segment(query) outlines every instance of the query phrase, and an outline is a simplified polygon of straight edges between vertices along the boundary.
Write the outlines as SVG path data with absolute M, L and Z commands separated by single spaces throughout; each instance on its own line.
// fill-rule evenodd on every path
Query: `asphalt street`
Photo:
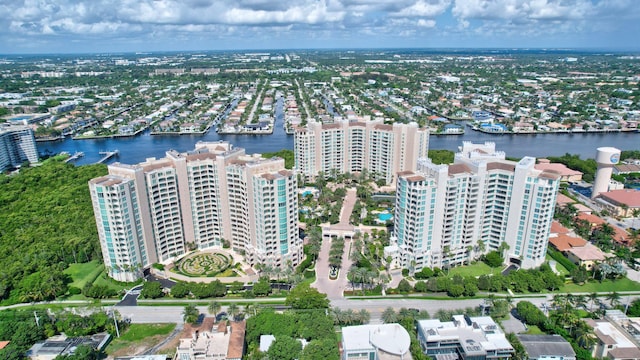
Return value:
M 335 299 L 331 301 L 331 307 L 336 307 L 343 310 L 350 309 L 357 311 L 364 309 L 371 313 L 371 323 L 379 323 L 382 312 L 389 306 L 397 310 L 401 308 L 413 308 L 421 310 L 426 310 L 432 315 L 440 309 L 449 310 L 464 309 L 468 307 L 476 307 L 483 303 L 486 299 L 471 299 L 453 300 L 448 298 L 440 300 L 429 300 L 406 297 L 389 297 L 380 299 Z M 179 306 L 119 306 L 115 309 L 124 317 L 130 319 L 132 323 L 182 323 L 182 312 L 185 307 Z M 525 300 L 530 302 L 542 309 L 551 305 L 553 295 L 543 295 L 539 297 L 533 297 L 513 298 L 514 306 L 519 301 Z M 620 303 L 625 304 L 629 303 L 639 296 L 636 295 L 622 295 Z M 201 306 L 197 309 L 204 314 L 208 313 L 206 307 Z M 226 312 L 227 307 L 223 306 L 221 311 Z

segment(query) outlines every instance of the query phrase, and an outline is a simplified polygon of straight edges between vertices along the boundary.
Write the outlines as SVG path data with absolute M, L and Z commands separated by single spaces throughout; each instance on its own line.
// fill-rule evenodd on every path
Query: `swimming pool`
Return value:
M 385 221 L 385 222 L 392 219 L 393 215 L 389 213 L 381 213 L 379 214 L 378 215 L 378 219 L 381 221 Z

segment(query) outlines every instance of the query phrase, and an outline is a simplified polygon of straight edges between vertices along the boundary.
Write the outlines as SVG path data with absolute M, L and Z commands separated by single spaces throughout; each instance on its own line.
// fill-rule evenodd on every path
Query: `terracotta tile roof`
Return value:
M 381 124 L 379 124 L 374 126 L 374 129 L 379 130 L 391 131 L 393 130 L 393 126 L 391 125 Z
M 563 194 L 559 193 L 558 194 L 556 199 L 556 203 L 561 206 L 565 206 L 566 205 L 575 203 L 575 201 L 569 197 Z
M 413 175 L 415 176 L 410 176 L 406 177 L 406 180 L 409 182 L 415 182 L 424 181 L 425 179 L 426 178 L 420 175 Z
M 553 221 L 551 225 L 550 233 L 555 234 L 566 234 L 570 232 L 571 231 L 562 225 L 557 221 Z
M 567 167 L 563 164 L 557 163 L 539 163 L 535 165 L 535 169 L 546 171 L 550 170 L 555 172 L 561 175 L 561 176 L 565 176 L 582 175 L 583 173 L 579 171 L 573 170 Z
M 577 237 L 573 237 L 565 234 L 562 234 L 556 237 L 549 237 L 549 243 L 553 245 L 558 251 L 564 252 L 576 247 L 582 247 L 586 245 L 587 241 L 581 238 Z
M 559 180 L 561 177 L 562 176 L 558 173 L 554 171 L 550 170 L 545 170 L 547 171 L 543 171 L 539 176 L 540 178 L 544 178 L 554 180 Z
M 238 322 L 231 322 L 231 334 L 229 342 L 229 346 L 227 354 L 227 359 L 241 359 L 244 352 L 244 342 L 246 327 L 246 321 L 242 321 Z
M 605 223 L 606 221 L 599 217 L 595 215 L 583 213 L 579 213 L 577 216 L 578 219 L 585 220 L 589 222 L 592 226 L 596 226 Z
M 595 261 L 602 261 L 606 260 L 606 256 L 599 248 L 595 246 L 590 244 L 586 244 L 585 246 L 580 247 L 576 247 L 568 249 L 567 252 L 571 253 L 581 260 L 586 261 L 592 260 Z
M 614 226 L 612 226 L 614 229 L 613 240 L 619 243 L 626 244 L 629 242 L 629 234 L 624 230 L 618 227 Z
M 189 161 L 203 160 L 210 159 L 215 159 L 216 155 L 212 153 L 202 152 L 204 153 L 200 153 L 188 154 L 185 158 Z
M 6 347 L 10 342 L 11 341 L 0 341 L 0 350 Z
M 341 125 L 339 124 L 323 124 L 322 127 L 323 130 L 340 129 L 341 129 Z
M 504 163 L 500 162 L 491 162 L 487 163 L 487 170 L 502 170 L 511 171 L 511 172 L 515 171 L 515 164 Z
M 640 208 L 640 191 L 631 189 L 621 189 L 619 190 L 614 190 L 606 192 L 600 193 L 599 196 L 617 205 L 626 205 L 630 208 Z
M 577 203 L 578 204 L 574 204 L 574 206 L 578 212 L 589 213 L 591 213 L 593 210 L 587 206 L 583 204 Z
M 471 169 L 465 164 L 453 164 L 448 166 L 448 175 L 451 176 L 457 174 L 467 173 L 471 173 Z

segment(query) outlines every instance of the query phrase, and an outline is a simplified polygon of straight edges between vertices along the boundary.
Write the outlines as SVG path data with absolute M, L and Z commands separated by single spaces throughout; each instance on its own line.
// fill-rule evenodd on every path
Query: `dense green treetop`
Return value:
M 428 152 L 428 156 L 432 161 L 435 164 L 452 164 L 454 160 L 454 152 L 447 150 L 429 150 Z
M 325 309 L 329 307 L 329 301 L 326 294 L 320 293 L 316 288 L 311 288 L 309 284 L 302 283 L 291 290 L 287 296 L 285 304 L 295 309 Z
M 561 163 L 574 170 L 581 171 L 583 174 L 583 179 L 586 181 L 593 181 L 597 168 L 597 164 L 594 159 L 580 159 L 580 155 L 573 155 L 568 153 L 560 157 L 547 157 L 550 161 L 554 162 Z
M 285 166 L 287 169 L 291 169 L 295 166 L 294 154 L 293 150 L 290 150 L 284 149 L 277 152 L 274 152 L 262 153 L 262 156 L 265 158 L 279 157 L 285 160 Z
M 87 183 L 92 178 L 106 174 L 106 167 L 102 165 L 76 166 L 58 161 L 51 160 L 38 167 L 22 169 L 19 174 L 10 176 L 0 175 L 0 300 L 10 298 L 12 302 L 45 300 L 64 294 L 68 280 L 62 271 L 67 268 L 69 263 L 84 262 L 100 257 L 98 237 Z
M 322 310 L 288 311 L 284 313 L 277 313 L 272 310 L 266 309 L 261 311 L 255 316 L 251 316 L 247 321 L 246 340 L 250 353 L 257 349 L 261 335 L 272 335 L 276 337 L 276 341 L 288 338 L 297 339 L 306 339 L 309 343 L 307 347 L 312 346 L 309 350 L 305 349 L 299 359 L 320 359 L 320 354 L 324 360 L 338 360 L 339 356 L 338 346 L 333 319 Z M 288 345 L 293 344 L 285 340 Z

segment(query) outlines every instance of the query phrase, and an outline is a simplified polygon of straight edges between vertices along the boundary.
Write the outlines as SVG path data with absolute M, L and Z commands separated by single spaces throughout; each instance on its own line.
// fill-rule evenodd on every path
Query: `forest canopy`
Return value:
M 50 300 L 67 292 L 68 276 L 62 273 L 70 263 L 87 262 L 101 257 L 97 233 L 88 186 L 89 179 L 107 174 L 106 166 L 100 165 L 74 166 L 55 159 L 51 159 L 36 167 L 22 169 L 18 175 L 0 175 L 0 299 L 4 303 Z

